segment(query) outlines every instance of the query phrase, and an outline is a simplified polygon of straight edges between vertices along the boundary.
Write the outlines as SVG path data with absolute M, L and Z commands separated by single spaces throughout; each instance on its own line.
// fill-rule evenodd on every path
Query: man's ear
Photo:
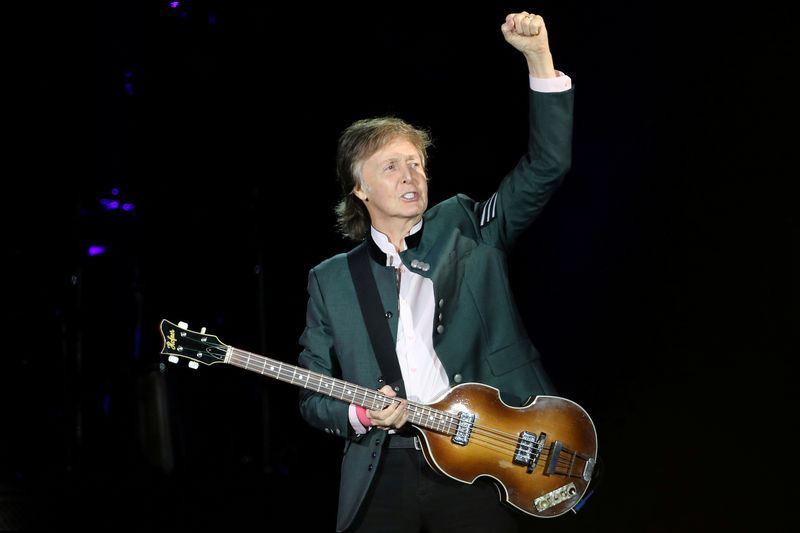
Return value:
M 361 184 L 357 183 L 352 192 L 353 194 L 364 202 L 366 202 L 368 197 L 367 193 L 361 188 Z

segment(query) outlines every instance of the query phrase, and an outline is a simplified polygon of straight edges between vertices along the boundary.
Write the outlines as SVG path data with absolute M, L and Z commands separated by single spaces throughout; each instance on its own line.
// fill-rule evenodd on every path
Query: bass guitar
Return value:
M 408 402 L 409 421 L 419 436 L 421 449 L 427 462 L 434 470 L 464 483 L 472 483 L 481 476 L 488 476 L 495 482 L 502 500 L 523 512 L 536 517 L 557 517 L 574 508 L 587 491 L 597 459 L 597 437 L 593 422 L 584 409 L 574 402 L 556 396 L 537 396 L 522 407 L 510 407 L 501 401 L 498 389 L 483 384 L 465 383 L 451 388 L 430 404 Z M 379 410 L 403 399 L 384 395 L 378 391 L 223 344 L 216 336 L 189 330 L 187 324 L 162 320 L 160 326 L 163 342 L 162 352 L 173 363 L 187 358 L 191 368 L 219 363 L 229 364 L 372 410 Z

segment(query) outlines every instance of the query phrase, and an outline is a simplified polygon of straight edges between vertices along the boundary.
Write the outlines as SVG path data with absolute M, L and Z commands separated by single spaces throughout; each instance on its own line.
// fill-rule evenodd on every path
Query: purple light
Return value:
M 120 207 L 119 202 L 118 202 L 114 200 L 105 199 L 101 199 L 100 202 L 104 209 L 108 210 L 112 210 L 117 209 Z
M 88 249 L 88 255 L 90 256 L 94 256 L 102 254 L 106 251 L 104 246 L 89 246 Z
M 177 8 L 180 4 L 180 2 L 174 1 L 172 2 L 170 2 L 170 7 L 173 8 Z
M 122 211 L 131 212 L 136 208 L 135 204 L 130 202 L 121 202 L 117 200 L 105 198 L 101 198 L 99 202 L 103 209 L 106 211 L 116 210 L 121 209 Z M 113 196 L 119 196 L 119 189 L 114 188 L 110 191 Z

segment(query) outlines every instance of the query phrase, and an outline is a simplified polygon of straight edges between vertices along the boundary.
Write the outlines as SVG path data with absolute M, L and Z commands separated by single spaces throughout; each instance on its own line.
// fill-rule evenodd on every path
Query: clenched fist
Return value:
M 504 37 L 508 43 L 518 50 L 523 53 L 528 63 L 530 74 L 538 78 L 550 78 L 556 75 L 550 51 L 546 26 L 541 16 L 524 12 L 508 14 L 504 23 L 501 27 Z

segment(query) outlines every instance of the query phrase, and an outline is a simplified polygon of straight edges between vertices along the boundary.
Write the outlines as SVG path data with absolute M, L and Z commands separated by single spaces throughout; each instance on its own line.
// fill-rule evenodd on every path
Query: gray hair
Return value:
M 336 160 L 336 169 L 341 188 L 341 199 L 335 209 L 338 228 L 345 237 L 355 241 L 363 241 L 369 232 L 371 221 L 365 205 L 353 192 L 358 182 L 364 185 L 361 171 L 363 162 L 388 143 L 399 137 L 408 139 L 418 149 L 424 169 L 427 161 L 427 148 L 432 145 L 430 133 L 417 128 L 400 119 L 392 117 L 379 117 L 356 121 L 342 132 L 339 138 Z

